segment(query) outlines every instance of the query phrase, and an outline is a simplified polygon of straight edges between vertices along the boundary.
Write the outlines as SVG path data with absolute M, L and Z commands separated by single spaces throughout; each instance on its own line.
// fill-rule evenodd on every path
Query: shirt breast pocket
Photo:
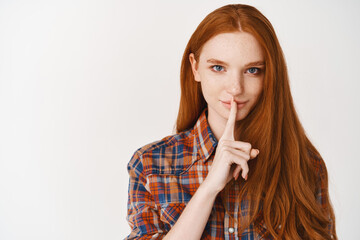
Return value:
M 160 218 L 160 220 L 166 224 L 168 224 L 172 227 L 176 222 L 180 216 L 186 206 L 186 204 L 184 203 L 167 203 L 169 204 L 165 204 L 161 205 Z

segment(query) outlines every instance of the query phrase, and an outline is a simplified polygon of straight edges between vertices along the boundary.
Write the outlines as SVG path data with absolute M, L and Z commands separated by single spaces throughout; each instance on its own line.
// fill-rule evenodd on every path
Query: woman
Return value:
M 177 122 L 177 134 L 147 145 L 141 148 L 135 153 L 128 166 L 130 178 L 128 210 L 128 219 L 133 232 L 126 239 L 302 239 L 337 239 L 335 229 L 335 217 L 329 200 L 328 191 L 327 171 L 321 156 L 306 136 L 295 111 L 290 91 L 286 66 L 280 45 L 270 22 L 256 9 L 250 6 L 237 4 L 222 7 L 209 14 L 200 24 L 189 41 L 184 53 L 181 68 L 181 95 L 180 106 Z

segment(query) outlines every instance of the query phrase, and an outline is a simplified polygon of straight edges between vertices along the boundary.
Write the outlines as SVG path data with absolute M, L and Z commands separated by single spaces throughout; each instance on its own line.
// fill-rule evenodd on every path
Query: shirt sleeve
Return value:
M 131 233 L 125 238 L 126 240 L 135 239 L 161 239 L 165 237 L 166 233 L 164 229 L 164 224 L 160 220 L 159 211 L 151 194 L 146 187 L 146 178 L 143 173 L 143 169 L 142 156 L 137 151 L 130 161 L 128 165 L 129 180 L 128 199 L 128 209 L 127 220 L 131 228 Z
M 335 232 L 335 228 L 334 219 L 331 218 L 330 209 L 331 206 L 329 206 L 330 202 L 328 188 L 328 179 L 327 170 L 324 161 L 321 159 L 319 159 L 319 167 L 318 171 L 319 175 L 319 181 L 317 193 L 316 198 L 317 196 L 317 200 L 321 205 L 325 212 L 328 212 L 329 216 L 329 223 L 327 228 L 330 235 L 332 237 Z

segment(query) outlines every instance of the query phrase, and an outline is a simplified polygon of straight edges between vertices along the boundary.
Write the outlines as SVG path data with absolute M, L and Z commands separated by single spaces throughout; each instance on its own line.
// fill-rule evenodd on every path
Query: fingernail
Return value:
M 245 179 L 245 182 L 247 180 L 248 176 L 247 174 L 244 179 Z
M 258 155 L 260 151 L 257 149 L 257 153 Z

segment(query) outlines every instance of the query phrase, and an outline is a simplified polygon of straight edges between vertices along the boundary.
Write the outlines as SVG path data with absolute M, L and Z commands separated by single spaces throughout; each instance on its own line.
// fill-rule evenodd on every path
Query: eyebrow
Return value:
M 230 65 L 225 62 L 217 59 L 212 58 L 207 60 L 207 63 L 217 64 L 227 66 Z M 265 64 L 265 62 L 263 61 L 254 61 L 256 62 L 251 62 L 246 64 L 245 67 L 254 66 L 264 66 Z
M 207 62 L 209 63 L 223 65 L 228 66 L 228 64 L 227 63 L 220 60 L 219 60 L 212 58 L 210 59 L 208 59 Z
M 254 66 L 264 66 L 265 64 L 265 62 L 263 61 L 254 61 L 256 62 L 251 62 L 245 65 L 245 67 Z

